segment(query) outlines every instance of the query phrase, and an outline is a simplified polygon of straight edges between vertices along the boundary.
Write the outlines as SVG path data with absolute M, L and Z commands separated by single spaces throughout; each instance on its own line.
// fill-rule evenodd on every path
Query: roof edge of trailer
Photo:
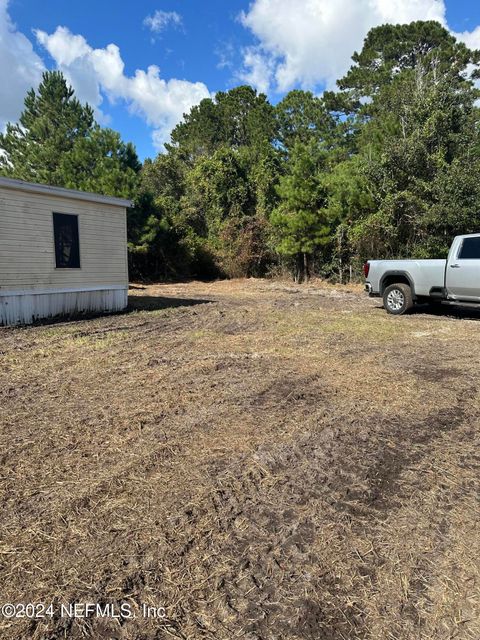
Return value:
M 64 197 L 83 201 L 99 203 L 128 208 L 133 206 L 132 201 L 126 199 L 70 189 L 42 184 L 33 183 L 11 178 L 0 177 L 0 187 L 20 191 L 60 197 Z

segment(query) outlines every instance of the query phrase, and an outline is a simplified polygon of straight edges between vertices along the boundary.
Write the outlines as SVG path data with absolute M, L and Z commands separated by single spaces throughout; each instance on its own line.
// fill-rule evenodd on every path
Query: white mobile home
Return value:
M 127 307 L 128 281 L 126 222 L 126 208 L 132 205 L 127 200 L 16 180 L 0 177 L 0 325 L 28 324 L 37 319 L 80 312 L 99 311 L 118 311 Z

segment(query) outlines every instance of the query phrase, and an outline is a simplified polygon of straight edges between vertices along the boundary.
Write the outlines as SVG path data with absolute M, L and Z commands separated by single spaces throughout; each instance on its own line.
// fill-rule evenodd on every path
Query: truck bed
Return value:
M 370 286 L 370 292 L 374 295 L 380 295 L 382 278 L 389 275 L 394 275 L 397 273 L 406 273 L 414 284 L 414 288 L 416 296 L 428 296 L 432 288 L 443 288 L 445 281 L 445 272 L 447 261 L 443 259 L 428 259 L 424 260 L 369 260 L 370 267 L 367 282 Z

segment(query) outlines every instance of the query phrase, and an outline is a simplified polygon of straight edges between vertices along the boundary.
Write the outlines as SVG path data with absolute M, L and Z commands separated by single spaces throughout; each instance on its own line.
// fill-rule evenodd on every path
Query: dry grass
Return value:
M 129 603 L 136 612 L 142 603 L 166 607 L 168 618 L 163 620 L 52 619 L 12 621 L 0 618 L 0 637 L 14 640 L 199 638 L 265 640 L 384 640 L 480 639 L 479 432 L 480 321 L 476 316 L 422 312 L 399 318 L 389 316 L 355 287 L 338 288 L 317 284 L 297 288 L 288 283 L 253 280 L 156 286 L 132 289 L 133 312 L 123 315 L 19 329 L 0 329 L 1 469 L 0 601 Z

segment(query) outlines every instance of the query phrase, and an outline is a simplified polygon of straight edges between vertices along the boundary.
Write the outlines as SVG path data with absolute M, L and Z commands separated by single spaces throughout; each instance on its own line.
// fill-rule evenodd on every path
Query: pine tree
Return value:
M 275 247 L 279 254 L 295 259 L 295 280 L 301 282 L 310 276 L 310 260 L 317 250 L 330 242 L 332 229 L 326 204 L 326 191 L 324 181 L 327 152 L 314 139 L 307 144 L 297 143 L 291 152 L 287 174 L 281 177 L 278 189 L 281 202 L 271 215 L 271 222 L 274 228 Z
M 4 152 L 0 157 L 0 173 L 15 178 L 59 186 L 63 186 L 65 180 L 59 167 L 65 154 L 71 151 L 77 139 L 85 137 L 92 130 L 94 123 L 93 111 L 90 106 L 81 104 L 61 73 L 57 71 L 48 71 L 43 74 L 42 81 L 36 92 L 33 88 L 27 93 L 24 103 L 25 107 L 17 124 L 7 123 L 6 134 L 0 134 L 0 149 Z

